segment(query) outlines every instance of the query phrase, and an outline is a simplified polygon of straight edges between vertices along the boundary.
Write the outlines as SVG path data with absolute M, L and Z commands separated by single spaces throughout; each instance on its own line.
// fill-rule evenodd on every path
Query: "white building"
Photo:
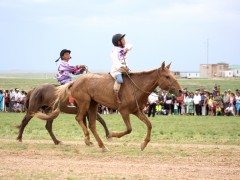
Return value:
M 183 78 L 191 79 L 194 78 L 200 78 L 200 73 L 198 72 L 180 72 L 180 77 Z
M 229 70 L 227 71 L 222 71 L 222 77 L 233 77 L 233 70 Z
M 240 69 L 234 69 L 232 70 L 233 72 L 233 77 L 240 77 Z

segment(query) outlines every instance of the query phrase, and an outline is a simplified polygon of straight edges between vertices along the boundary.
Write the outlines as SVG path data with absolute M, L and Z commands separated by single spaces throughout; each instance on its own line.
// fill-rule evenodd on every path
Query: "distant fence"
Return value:
M 28 79 L 55 79 L 55 77 L 56 73 L 0 73 L 0 78 L 13 78 Z

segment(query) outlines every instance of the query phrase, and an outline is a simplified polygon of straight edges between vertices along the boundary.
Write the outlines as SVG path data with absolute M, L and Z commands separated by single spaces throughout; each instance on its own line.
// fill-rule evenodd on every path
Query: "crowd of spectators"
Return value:
M 9 112 L 25 112 L 25 105 L 24 107 L 25 98 L 27 94 L 28 93 L 22 90 L 21 92 L 18 88 L 13 89 L 12 87 L 10 90 L 4 90 L 6 91 L 0 90 L 0 111 Z
M 221 93 L 220 90 L 220 86 L 215 85 L 213 91 L 209 92 L 203 89 L 197 89 L 193 92 L 188 91 L 186 87 L 181 97 L 176 97 L 168 92 L 161 90 L 157 92 L 156 91 L 151 94 L 148 99 L 148 103 L 144 111 L 149 116 L 155 117 L 155 114 L 160 115 L 186 115 L 209 116 L 240 116 L 240 90 L 236 89 L 235 93 L 230 89 L 226 90 Z
M 240 90 L 236 89 L 234 93 L 231 89 L 220 92 L 220 86 L 215 85 L 212 92 L 202 89 L 197 89 L 193 92 L 187 90 L 187 88 L 184 89 L 182 96 L 176 97 L 172 94 L 168 92 L 163 90 L 155 91 L 150 94 L 148 98 L 148 102 L 143 112 L 149 116 L 147 117 L 158 115 L 181 115 L 214 116 L 240 116 Z M 0 90 L 0 111 L 11 112 L 25 112 L 25 108 L 24 104 L 27 93 L 25 91 L 21 91 L 17 88 L 8 90 Z M 117 111 L 112 110 L 105 106 L 99 104 L 98 111 L 101 114 L 110 114 Z

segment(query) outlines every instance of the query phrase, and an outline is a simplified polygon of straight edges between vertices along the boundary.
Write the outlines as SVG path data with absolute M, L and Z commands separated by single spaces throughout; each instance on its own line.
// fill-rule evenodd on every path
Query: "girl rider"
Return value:
M 61 60 L 61 61 L 58 67 L 58 72 L 56 76 L 57 79 L 60 84 L 62 85 L 67 83 L 73 81 L 71 76 L 70 75 L 70 74 L 79 75 L 77 74 L 82 74 L 86 69 L 84 65 L 77 66 L 73 66 L 69 64 L 69 60 L 71 59 L 70 55 L 71 51 L 66 49 L 63 49 L 60 53 L 60 57 L 54 62 L 58 62 L 60 58 Z M 75 107 L 74 104 L 74 100 L 70 95 L 69 99 L 69 103 L 68 107 Z
M 112 65 L 111 70 L 111 74 L 115 81 L 113 89 L 114 89 L 114 94 L 117 102 L 120 103 L 121 103 L 121 101 L 118 94 L 122 83 L 123 83 L 122 72 L 128 72 L 131 70 L 127 67 L 126 56 L 127 52 L 132 49 L 132 45 L 126 44 L 124 37 L 125 37 L 125 34 L 115 34 L 112 38 L 112 42 L 114 46 L 111 53 Z

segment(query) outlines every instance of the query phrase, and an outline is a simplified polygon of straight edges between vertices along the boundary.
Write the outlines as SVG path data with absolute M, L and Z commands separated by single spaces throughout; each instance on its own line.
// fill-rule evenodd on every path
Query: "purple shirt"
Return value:
M 67 62 L 63 60 L 61 60 L 61 61 L 58 68 L 58 72 L 56 76 L 56 77 L 58 81 L 62 85 L 72 81 L 72 77 L 69 75 L 74 74 L 74 75 L 83 74 L 80 71 L 80 69 L 77 69 L 77 66 L 73 66 L 71 65 Z

